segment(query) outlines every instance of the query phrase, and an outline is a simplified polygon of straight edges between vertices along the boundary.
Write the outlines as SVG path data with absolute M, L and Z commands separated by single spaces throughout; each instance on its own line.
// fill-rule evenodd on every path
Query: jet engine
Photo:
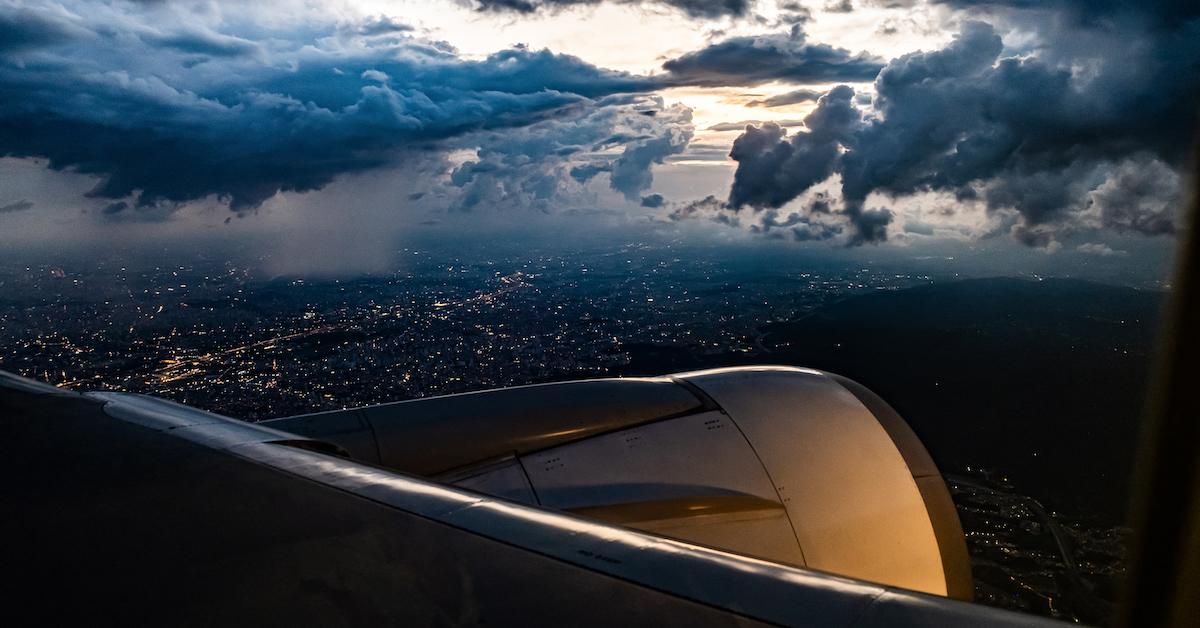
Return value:
M 915 434 L 890 406 L 859 384 L 839 376 L 811 369 L 772 366 L 717 369 L 655 378 L 603 379 L 509 388 L 276 419 L 265 425 L 334 444 L 352 458 L 514 501 L 534 504 L 757 558 L 960 599 L 970 599 L 972 584 L 961 526 L 942 477 Z

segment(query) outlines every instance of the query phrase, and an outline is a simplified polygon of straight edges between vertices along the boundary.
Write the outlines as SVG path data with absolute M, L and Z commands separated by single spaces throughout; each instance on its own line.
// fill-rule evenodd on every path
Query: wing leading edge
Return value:
M 359 624 L 366 623 L 467 624 L 498 623 L 610 625 L 614 623 L 725 624 L 769 623 L 802 626 L 959 625 L 995 626 L 1056 624 L 978 606 L 784 566 L 504 500 L 346 458 L 319 441 L 147 397 L 117 393 L 75 394 L 5 374 L 0 375 L 0 436 L 9 448 L 0 465 L 7 478 L 9 516 L 4 518 L 12 569 L 22 577 L 9 594 L 43 623 L 70 618 L 114 622 Z

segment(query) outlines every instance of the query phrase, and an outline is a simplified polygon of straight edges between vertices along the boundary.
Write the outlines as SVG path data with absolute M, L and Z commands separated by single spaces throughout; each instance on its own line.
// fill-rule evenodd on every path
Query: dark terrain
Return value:
M 769 362 L 808 366 L 839 373 L 862 382 L 892 404 L 917 432 L 949 480 L 968 539 L 979 602 L 1100 625 L 1109 621 L 1125 565 L 1128 530 L 1124 527 L 1144 389 L 1148 375 L 1162 293 L 1070 280 L 997 279 L 959 281 L 853 296 L 821 308 L 801 320 L 767 325 L 762 343 L 769 353 L 696 360 L 695 367 L 734 362 Z M 684 358 L 654 354 L 652 361 Z
M 681 351 L 635 351 L 629 373 L 652 373 L 739 363 L 776 363 L 812 367 L 845 375 L 863 383 L 893 405 L 913 427 L 943 469 L 999 468 L 1022 488 L 1061 507 L 1086 510 L 1110 522 L 1123 521 L 1142 398 L 1163 293 L 1071 280 L 1030 280 L 999 278 L 958 281 L 853 296 L 820 308 L 800 320 L 764 325 L 763 352 L 698 356 Z

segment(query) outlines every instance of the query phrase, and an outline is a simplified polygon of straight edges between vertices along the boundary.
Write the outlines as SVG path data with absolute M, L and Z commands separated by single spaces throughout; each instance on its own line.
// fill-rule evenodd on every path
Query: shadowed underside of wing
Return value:
M 440 624 L 502 623 L 610 625 L 621 622 L 703 625 L 766 623 L 818 626 L 885 625 L 902 616 L 907 621 L 1001 626 L 1027 622 L 1024 618 L 956 602 L 805 571 L 499 499 L 335 455 L 327 445 L 151 398 L 113 394 L 82 396 L 5 375 L 0 376 L 0 437 L 7 446 L 0 467 L 6 477 L 4 527 L 10 571 L 20 575 L 8 598 L 45 624 L 73 618 L 95 623 L 268 624 L 340 625 L 373 623 Z M 760 505 L 735 498 L 708 504 L 719 515 L 754 510 Z

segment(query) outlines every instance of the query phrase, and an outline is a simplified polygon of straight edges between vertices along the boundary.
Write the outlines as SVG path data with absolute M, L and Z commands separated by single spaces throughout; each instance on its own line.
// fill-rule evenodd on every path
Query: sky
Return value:
M 1066 268 L 1093 260 L 1165 269 L 1179 229 L 1200 94 L 1200 3 L 1188 1 L 978 0 L 655 0 L 451 0 L 447 2 L 266 0 L 262 2 L 0 0 L 0 250 L 155 245 L 181 238 L 218 241 L 252 237 L 274 246 L 276 257 L 304 259 L 306 269 L 379 270 L 400 240 L 424 229 L 510 235 L 524 224 L 540 239 L 560 231 L 630 229 L 777 247 L 782 243 L 844 255 L 986 249 L 1014 260 L 1041 254 Z

